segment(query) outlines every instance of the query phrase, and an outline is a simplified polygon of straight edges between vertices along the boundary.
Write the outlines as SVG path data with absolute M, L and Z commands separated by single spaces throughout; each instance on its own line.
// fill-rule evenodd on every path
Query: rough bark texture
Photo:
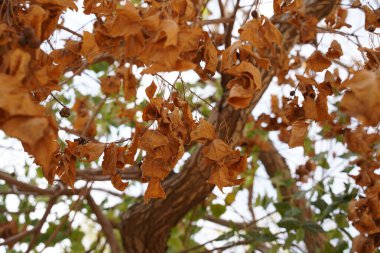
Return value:
M 190 210 L 202 202 L 211 192 L 214 187 L 207 183 L 209 176 L 209 169 L 202 163 L 201 152 L 201 147 L 200 145 L 188 160 L 181 172 L 165 181 L 163 185 L 167 195 L 166 199 L 150 201 L 148 204 L 140 203 L 130 208 L 127 212 L 122 215 L 121 231 L 123 240 L 123 244 L 125 251 L 134 253 L 147 252 L 157 253 L 166 252 L 168 238 L 171 230 L 186 214 Z M 209 120 L 214 126 L 217 131 L 219 138 L 227 140 L 233 147 L 240 138 L 247 118 L 271 82 L 275 74 L 274 70 L 262 74 L 262 79 L 263 89 L 256 94 L 249 107 L 243 110 L 235 110 L 226 103 L 226 95 L 217 106 L 217 112 L 213 112 Z M 313 15 L 320 19 L 326 16 L 334 8 L 335 0 L 307 0 L 305 8 L 307 15 Z M 289 51 L 298 41 L 297 29 L 282 22 L 279 28 L 283 34 L 284 48 Z

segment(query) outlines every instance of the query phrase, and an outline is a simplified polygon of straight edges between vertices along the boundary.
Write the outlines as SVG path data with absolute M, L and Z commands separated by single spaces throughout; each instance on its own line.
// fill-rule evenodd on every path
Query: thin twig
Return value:
M 185 88 L 186 89 L 193 95 L 202 101 L 209 106 L 215 111 L 217 111 L 216 108 L 209 103 L 194 92 L 189 88 L 183 85 Z M 160 77 L 163 81 L 176 90 L 177 90 L 174 84 L 172 84 L 159 74 L 156 74 L 156 76 Z
M 230 23 L 233 22 L 233 19 L 231 18 L 220 18 L 216 19 L 206 20 L 201 21 L 202 26 L 203 25 L 219 24 L 223 23 L 222 24 Z
M 81 137 L 86 138 L 86 134 L 90 126 L 95 119 L 98 114 L 103 106 L 107 99 L 107 97 L 104 97 L 100 102 L 97 107 L 93 113 L 91 118 L 88 120 L 81 134 Z
M 57 28 L 60 29 L 64 30 L 80 38 L 82 38 L 84 37 L 80 34 L 60 24 L 59 25 L 58 23 Z
M 43 216 L 36 227 L 34 228 L 34 232 L 31 239 L 27 250 L 26 253 L 29 253 L 34 247 L 37 241 L 38 236 L 40 235 L 41 229 L 44 224 L 45 223 L 48 216 L 49 215 L 52 208 L 56 202 L 58 198 L 58 195 L 54 195 L 56 196 L 51 197 L 48 203 L 48 205 Z
M 62 219 L 60 223 L 51 234 L 47 241 L 45 242 L 44 243 L 44 247 L 41 251 L 41 253 L 43 252 L 54 239 L 58 234 L 62 227 L 67 221 L 69 218 L 69 214 L 73 211 L 76 213 L 80 206 L 80 204 L 84 198 L 89 192 L 91 188 L 91 184 L 90 187 L 87 187 L 87 183 L 86 186 L 82 188 L 80 192 L 77 200 L 73 203 L 73 207 L 69 211 Z M 71 220 L 70 224 L 72 222 Z
M 225 32 L 225 48 L 229 47 L 231 44 L 231 36 L 235 22 L 237 12 L 240 7 L 240 0 L 236 0 L 238 1 L 236 2 L 232 16 L 230 18 L 234 21 L 229 23 Z

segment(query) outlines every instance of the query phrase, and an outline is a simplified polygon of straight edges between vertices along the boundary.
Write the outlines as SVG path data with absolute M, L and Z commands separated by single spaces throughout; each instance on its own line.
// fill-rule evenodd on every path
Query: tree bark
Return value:
M 127 212 L 122 215 L 121 232 L 125 251 L 135 253 L 148 252 L 157 253 L 166 252 L 167 246 L 167 241 L 171 230 L 186 214 L 186 213 L 206 199 L 214 187 L 207 183 L 210 171 L 208 167 L 202 162 L 201 151 L 202 147 L 198 146 L 191 156 L 186 162 L 180 173 L 170 178 L 164 182 L 163 186 L 167 195 L 166 199 L 154 200 L 146 204 L 139 203 L 130 208 Z M 227 141 L 232 147 L 236 145 L 242 134 L 247 118 L 260 99 L 275 75 L 275 69 L 262 73 L 262 89 L 256 93 L 248 108 L 241 110 L 235 110 L 227 104 L 227 94 L 225 94 L 217 106 L 217 110 L 212 113 L 209 119 L 217 131 L 218 137 Z M 309 0 L 305 1 L 305 15 L 313 15 L 320 19 L 328 15 L 334 7 L 336 0 Z M 284 48 L 289 51 L 298 41 L 297 29 L 285 22 L 281 22 L 279 28 L 283 35 Z

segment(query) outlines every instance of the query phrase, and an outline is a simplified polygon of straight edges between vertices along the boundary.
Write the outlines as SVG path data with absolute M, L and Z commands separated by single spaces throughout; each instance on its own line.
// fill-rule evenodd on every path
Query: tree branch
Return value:
M 108 243 L 109 243 L 111 250 L 111 252 L 116 253 L 122 252 L 121 251 L 118 242 L 113 232 L 113 228 L 111 223 L 105 216 L 100 208 L 95 202 L 93 198 L 92 198 L 90 194 L 86 194 L 86 199 L 89 205 L 96 216 L 99 224 L 100 224 L 104 233 Z

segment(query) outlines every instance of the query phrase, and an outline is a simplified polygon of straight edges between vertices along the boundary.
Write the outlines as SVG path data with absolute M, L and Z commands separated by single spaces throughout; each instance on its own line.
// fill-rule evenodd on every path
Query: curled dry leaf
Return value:
M 135 133 L 134 133 L 132 141 L 128 147 L 128 148 L 124 155 L 124 160 L 126 164 L 130 164 L 132 165 L 134 161 L 134 158 L 136 154 L 139 144 L 140 135 L 142 132 L 143 131 L 141 126 L 138 124 L 137 124 Z
M 128 182 L 123 182 L 120 174 L 117 173 L 117 169 L 121 169 L 125 166 L 126 162 L 125 155 L 126 147 L 118 147 L 115 143 L 111 143 L 105 147 L 104 154 L 104 156 L 102 164 L 102 171 L 103 175 L 110 175 L 111 177 L 111 182 L 113 185 L 117 190 L 124 191 L 127 186 L 128 186 Z
M 247 156 L 241 156 L 239 151 L 233 151 L 225 142 L 220 139 L 215 139 L 210 143 L 203 148 L 203 153 L 206 163 L 210 164 L 211 168 L 211 173 L 210 177 L 208 181 L 209 183 L 217 185 L 221 191 L 224 187 L 236 185 L 240 184 L 245 180 L 241 179 L 238 179 L 238 176 L 246 170 L 247 164 Z
M 240 156 L 239 151 L 231 153 L 227 158 L 225 162 L 221 164 L 215 164 L 211 169 L 211 173 L 210 177 L 208 181 L 209 183 L 214 184 L 223 192 L 223 187 L 233 186 L 241 184 L 245 180 L 237 177 L 242 173 L 246 171 L 247 165 L 247 160 L 246 156 Z
M 123 182 L 120 174 L 116 174 L 111 177 L 111 182 L 114 187 L 118 190 L 120 191 L 124 191 L 129 184 L 128 182 Z
M 249 104 L 253 97 L 255 90 L 261 89 L 261 75 L 259 70 L 252 64 L 248 62 L 244 61 L 243 62 L 224 71 L 224 73 L 236 77 L 230 81 L 226 87 L 230 89 L 230 93 L 228 98 L 228 102 L 236 109 L 246 108 Z

